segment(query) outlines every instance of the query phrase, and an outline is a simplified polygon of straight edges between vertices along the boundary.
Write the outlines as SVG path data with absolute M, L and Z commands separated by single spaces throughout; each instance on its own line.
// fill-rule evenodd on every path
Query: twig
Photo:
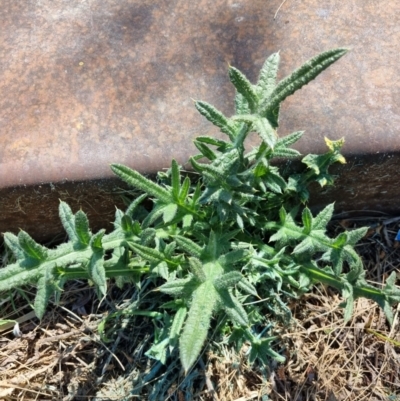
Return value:
M 286 1 L 287 0 L 283 0 L 279 7 L 278 8 L 274 16 L 274 20 L 275 20 L 279 11 L 283 5 Z

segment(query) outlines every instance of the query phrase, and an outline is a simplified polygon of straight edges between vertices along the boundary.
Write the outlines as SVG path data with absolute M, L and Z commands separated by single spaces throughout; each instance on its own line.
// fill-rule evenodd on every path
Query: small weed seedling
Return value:
M 59 215 L 70 240 L 52 250 L 38 244 L 25 232 L 4 234 L 5 242 L 15 256 L 16 262 L 0 269 L 0 292 L 29 284 L 38 286 L 33 309 L 41 319 L 51 296 L 58 298 L 67 280 L 86 279 L 91 280 L 100 298 L 106 294 L 107 279 L 114 278 L 120 286 L 129 281 L 137 285 L 144 280 L 150 280 L 153 286 L 153 310 L 130 310 L 132 314 L 162 317 L 164 323 L 162 333 L 158 332 L 147 355 L 164 363 L 178 355 L 186 374 L 196 362 L 203 348 L 212 324 L 229 337 L 229 341 L 239 348 L 246 341 L 250 346 L 249 359 L 265 362 L 271 357 L 282 363 L 284 358 L 272 342 L 277 338 L 263 336 L 265 324 L 265 311 L 291 318 L 286 300 L 300 297 L 317 283 L 323 283 L 340 291 L 344 299 L 346 321 L 351 317 L 354 300 L 359 297 L 371 298 L 382 307 L 390 323 L 393 318 L 391 306 L 400 300 L 400 290 L 395 287 L 396 276 L 393 272 L 382 289 L 367 284 L 361 260 L 353 248 L 366 232 L 364 228 L 343 232 L 334 239 L 327 235 L 326 228 L 334 210 L 331 204 L 314 216 L 307 206 L 310 184 L 331 185 L 334 179 L 328 170 L 331 164 L 346 162 L 340 152 L 343 142 L 326 139 L 327 153 L 320 155 L 309 154 L 302 159 L 305 171 L 298 173 L 286 172 L 270 162 L 277 158 L 297 158 L 301 155 L 291 147 L 304 133 L 299 131 L 283 137 L 277 135 L 280 105 L 289 96 L 315 78 L 325 69 L 345 54 L 347 50 L 339 48 L 317 55 L 277 84 L 276 79 L 280 54 L 272 54 L 263 65 L 257 84 L 252 84 L 237 68 L 229 67 L 229 77 L 236 90 L 234 115 L 228 118 L 210 104 L 199 100 L 195 104 L 196 109 L 225 135 L 225 140 L 200 135 L 194 142 L 199 152 L 189 160 L 199 178 L 193 184 L 188 176 L 182 177 L 178 163 L 174 159 L 167 173 L 159 173 L 158 181 L 151 181 L 138 172 L 119 164 L 111 164 L 112 171 L 128 184 L 143 192 L 124 212 L 117 209 L 113 231 L 107 234 L 102 230 L 94 234 L 90 230 L 87 216 L 82 210 L 74 214 L 66 203 L 60 202 Z M 252 132 L 259 136 L 259 145 L 246 152 L 245 141 Z M 141 205 L 147 198 L 152 200 L 152 210 L 147 210 Z

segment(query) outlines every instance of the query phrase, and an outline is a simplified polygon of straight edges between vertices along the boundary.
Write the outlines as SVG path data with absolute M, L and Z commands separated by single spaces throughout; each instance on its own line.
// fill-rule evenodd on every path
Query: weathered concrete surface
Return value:
M 336 1 L 253 0 L 197 1 L 172 0 L 167 2 L 148 0 L 47 0 L 23 2 L 2 0 L 0 17 L 0 207 L 0 231 L 26 229 L 36 236 L 51 235 L 58 230 L 54 224 L 59 197 L 87 211 L 96 225 L 113 220 L 113 197 L 104 197 L 100 207 L 95 207 L 91 199 L 101 193 L 113 193 L 115 182 L 103 180 L 111 176 L 108 164 L 114 162 L 124 163 L 147 174 L 167 166 L 173 156 L 183 163 L 194 150 L 191 141 L 196 135 L 214 132 L 194 109 L 191 98 L 206 100 L 228 114 L 232 111 L 232 89 L 226 75 L 228 63 L 238 67 L 254 80 L 265 57 L 280 49 L 282 61 L 281 75 L 285 76 L 309 58 L 332 47 L 347 46 L 353 50 L 309 85 L 287 100 L 282 110 L 280 134 L 302 129 L 308 133 L 298 147 L 303 152 L 318 152 L 324 149 L 324 136 L 334 139 L 346 136 L 345 154 L 350 156 L 349 165 L 356 166 L 362 156 L 364 165 L 345 170 L 339 186 L 339 208 L 372 208 L 399 209 L 398 161 L 400 116 L 400 69 L 398 61 L 400 50 L 400 3 L 396 0 L 365 2 L 356 0 Z M 33 195 L 36 191 L 50 193 L 48 203 Z M 71 195 L 65 199 L 65 190 Z

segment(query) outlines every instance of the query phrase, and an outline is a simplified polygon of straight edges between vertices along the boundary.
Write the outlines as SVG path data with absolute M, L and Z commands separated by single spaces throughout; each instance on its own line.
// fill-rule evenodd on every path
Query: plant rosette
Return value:
M 229 336 L 229 342 L 239 348 L 245 341 L 250 345 L 249 360 L 267 363 L 270 357 L 282 363 L 285 359 L 274 336 L 263 337 L 264 330 L 269 324 L 265 317 L 267 311 L 276 316 L 284 314 L 287 323 L 291 316 L 286 300 L 299 297 L 319 282 L 340 290 L 344 300 L 345 321 L 351 318 L 355 298 L 363 297 L 372 299 L 382 307 L 389 322 L 393 322 L 392 305 L 400 300 L 400 290 L 395 286 L 396 276 L 393 272 L 382 289 L 366 283 L 362 262 L 353 246 L 366 234 L 366 228 L 343 232 L 333 239 L 326 234 L 335 207 L 331 204 L 314 216 L 308 207 L 310 184 L 332 185 L 334 180 L 328 169 L 333 164 L 346 162 L 340 151 L 344 140 L 332 141 L 326 138 L 327 152 L 321 155 L 307 155 L 301 159 L 305 168 L 300 172 L 290 173 L 271 163 L 278 158 L 300 158 L 299 152 L 291 147 L 304 133 L 299 131 L 280 138 L 277 133 L 281 103 L 345 54 L 347 50 L 340 48 L 325 52 L 313 58 L 280 82 L 276 82 L 280 55 L 276 53 L 267 58 L 261 70 L 257 84 L 253 84 L 235 67 L 229 67 L 229 77 L 236 90 L 234 116 L 227 117 L 213 106 L 203 101 L 195 101 L 195 108 L 225 135 L 225 140 L 201 135 L 193 142 L 200 153 L 190 158 L 190 162 L 198 177 L 194 184 L 187 174 L 184 178 L 175 159 L 166 173 L 159 173 L 157 182 L 148 179 L 138 172 L 119 164 L 111 164 L 112 171 L 128 184 L 143 192 L 125 211 L 116 210 L 113 232 L 91 232 L 86 214 L 82 210 L 74 214 L 65 202 L 60 202 L 59 215 L 70 240 L 51 250 L 37 243 L 24 231 L 4 234 L 5 243 L 15 256 L 16 262 L 0 269 L 0 292 L 29 284 L 37 285 L 34 309 L 39 318 L 43 317 L 50 298 L 54 296 L 57 301 L 66 282 L 75 279 L 91 280 L 100 298 L 106 295 L 108 280 L 113 277 L 120 286 L 127 282 L 138 285 L 144 280 L 152 280 L 154 293 L 159 295 L 158 307 L 152 311 L 140 309 L 140 300 L 130 308 L 129 313 L 163 319 L 163 330 L 155 332 L 154 342 L 146 355 L 163 363 L 179 354 L 183 369 L 187 373 L 197 361 L 213 325 Z M 260 143 L 247 152 L 245 142 L 251 133 L 258 135 Z M 145 199 L 152 199 L 152 210 L 147 210 L 141 205 Z

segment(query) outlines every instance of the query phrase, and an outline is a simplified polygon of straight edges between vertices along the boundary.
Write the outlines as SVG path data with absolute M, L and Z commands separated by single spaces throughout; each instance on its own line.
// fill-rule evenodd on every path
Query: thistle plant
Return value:
M 263 314 L 268 309 L 273 315 L 283 311 L 290 318 L 290 312 L 286 304 L 288 298 L 298 298 L 319 282 L 337 289 L 344 299 L 345 319 L 351 318 L 355 298 L 363 297 L 372 299 L 382 307 L 390 324 L 393 319 L 391 306 L 400 300 L 400 291 L 395 285 L 396 275 L 392 272 L 383 289 L 371 286 L 366 281 L 361 259 L 353 247 L 366 233 L 366 228 L 343 232 L 333 239 L 327 235 L 327 226 L 333 214 L 333 203 L 314 215 L 308 207 L 310 184 L 332 185 L 334 180 L 328 169 L 334 163 L 346 163 L 340 151 L 344 141 L 326 139 L 327 153 L 320 155 L 306 155 L 302 160 L 304 167 L 301 172 L 291 173 L 272 163 L 278 158 L 300 158 L 299 152 L 291 147 L 304 134 L 300 131 L 281 137 L 277 134 L 280 106 L 285 99 L 313 79 L 347 52 L 340 48 L 325 52 L 313 58 L 280 82 L 276 82 L 280 54 L 272 54 L 263 65 L 257 83 L 253 84 L 235 67 L 229 67 L 229 77 L 236 90 L 234 116 L 227 117 L 213 106 L 203 101 L 195 101 L 195 108 L 225 135 L 223 140 L 208 136 L 198 136 L 194 142 L 199 153 L 190 158 L 191 167 L 199 175 L 193 183 L 189 175 L 183 176 L 180 166 L 174 159 L 168 172 L 158 173 L 158 180 L 150 180 L 138 172 L 119 164 L 111 164 L 112 171 L 125 182 L 144 193 L 131 203 L 125 212 L 117 209 L 113 232 L 91 232 L 86 214 L 82 210 L 74 214 L 65 202 L 60 202 L 59 215 L 70 240 L 51 250 L 37 243 L 25 232 L 3 234 L 5 242 L 15 256 L 16 262 L 0 269 L 0 292 L 33 283 L 37 286 L 34 308 L 37 316 L 42 319 L 51 296 L 58 299 L 66 282 L 75 279 L 91 280 L 100 298 L 106 295 L 108 279 L 113 278 L 122 286 L 128 282 L 136 285 L 145 279 L 151 279 L 154 286 L 152 293 L 158 295 L 157 307 L 151 311 L 132 305 L 130 312 L 164 319 L 163 330 L 156 335 L 147 355 L 164 363 L 178 354 L 184 371 L 188 372 L 198 359 L 213 325 L 229 335 L 229 341 L 237 346 L 247 342 L 250 346 L 249 359 L 267 363 L 269 357 L 284 362 L 274 336 L 264 336 L 265 319 L 252 302 L 264 299 Z M 258 135 L 258 145 L 249 150 L 246 141 L 249 135 Z M 143 207 L 143 202 L 150 199 L 152 206 L 150 210 Z

